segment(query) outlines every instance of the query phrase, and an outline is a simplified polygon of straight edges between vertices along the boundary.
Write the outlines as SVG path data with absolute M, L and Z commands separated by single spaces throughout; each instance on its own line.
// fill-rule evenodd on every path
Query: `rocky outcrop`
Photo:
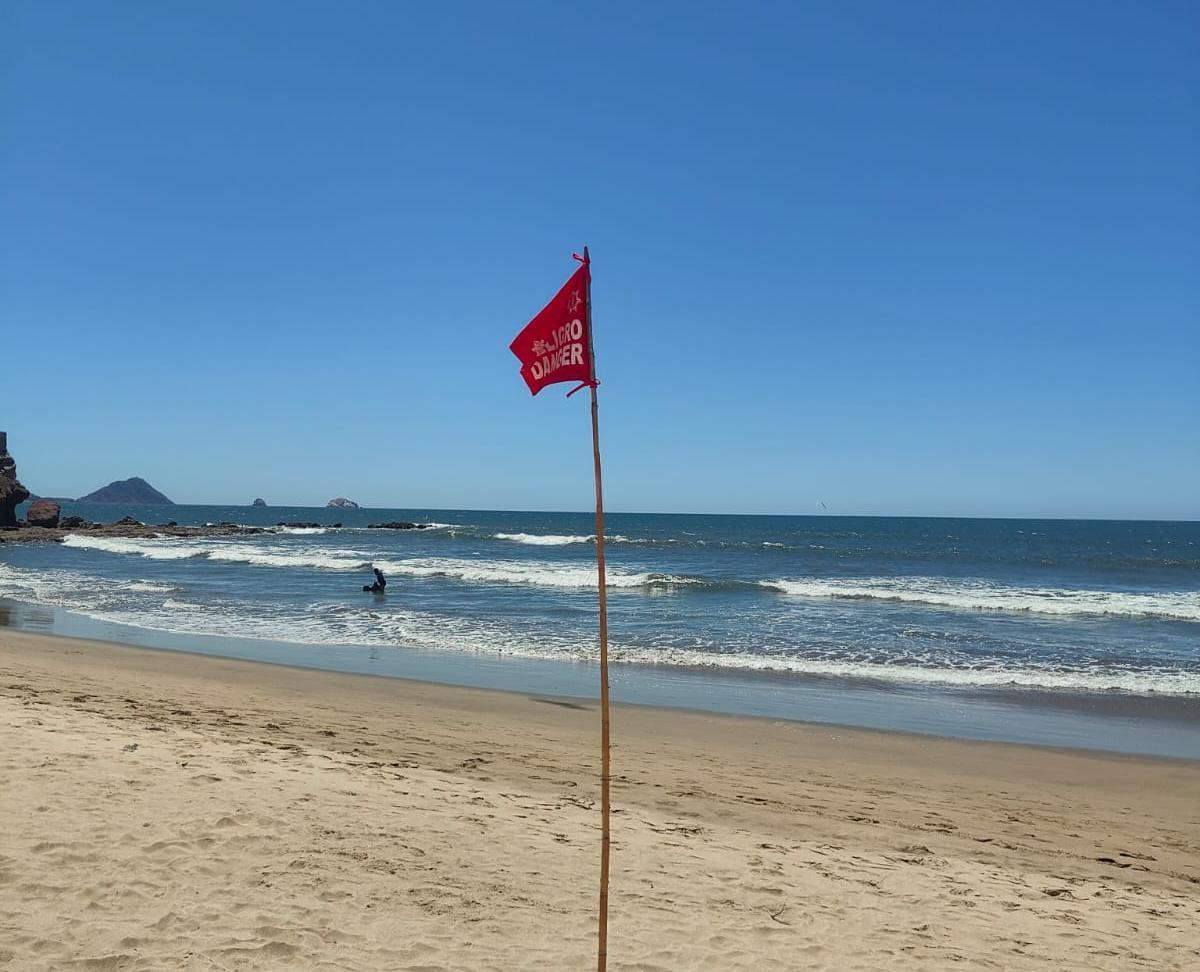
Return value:
M 0 531 L 0 544 L 19 542 L 60 542 L 72 532 L 90 536 L 104 536 L 126 538 L 188 538 L 218 536 L 242 536 L 262 534 L 272 532 L 266 528 L 241 526 L 232 523 L 208 524 L 201 526 L 178 526 L 172 521 L 159 525 L 143 524 L 128 516 L 118 523 L 106 524 L 89 522 L 79 517 L 63 517 L 56 528 L 35 527 L 22 524 L 16 528 Z
M 400 530 L 425 529 L 429 527 L 429 524 L 423 524 L 404 521 L 391 521 L 382 523 L 369 525 L 368 529 L 385 529 Z
M 54 528 L 59 525 L 61 510 L 59 503 L 48 499 L 36 499 L 29 507 L 26 513 L 26 522 L 33 527 Z
M 0 529 L 11 529 L 17 526 L 15 511 L 16 507 L 30 496 L 29 492 L 17 479 L 15 460 L 8 454 L 6 432 L 0 432 Z
M 337 497 L 329 501 L 326 506 L 330 508 L 348 508 L 355 509 L 359 508 L 358 503 L 343 497 Z
M 254 499 L 251 505 L 254 507 L 266 507 L 267 503 L 261 497 Z
M 135 477 L 122 481 L 115 481 L 85 496 L 79 498 L 78 502 L 108 504 L 145 505 L 175 505 L 171 500 L 140 477 Z

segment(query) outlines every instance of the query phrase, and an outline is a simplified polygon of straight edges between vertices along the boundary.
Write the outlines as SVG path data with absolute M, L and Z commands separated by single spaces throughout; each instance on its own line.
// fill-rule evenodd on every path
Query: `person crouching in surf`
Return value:
M 372 567 L 375 578 L 375 582 L 370 585 L 363 585 L 363 592 L 380 593 L 384 593 L 386 586 L 386 580 L 381 570 L 376 567 Z

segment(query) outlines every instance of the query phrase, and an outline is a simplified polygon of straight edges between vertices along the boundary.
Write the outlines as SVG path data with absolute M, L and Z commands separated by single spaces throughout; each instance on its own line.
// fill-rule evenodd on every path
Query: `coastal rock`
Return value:
M 313 529 L 322 527 L 324 525 L 314 522 L 292 522 L 290 523 L 281 521 L 276 524 L 277 527 L 286 527 L 302 529 Z
M 330 508 L 339 508 L 356 509 L 360 506 L 355 502 L 343 497 L 337 497 L 329 501 L 326 506 Z
M 29 507 L 26 514 L 26 520 L 30 526 L 53 528 L 59 526 L 61 510 L 59 503 L 49 499 L 37 499 Z
M 149 505 L 175 505 L 171 500 L 140 477 L 133 477 L 122 481 L 115 481 L 100 489 L 79 498 L 78 502 L 85 502 L 107 504 Z
M 8 454 L 6 432 L 0 432 L 0 529 L 14 529 L 18 526 L 15 511 L 16 507 L 30 496 L 29 491 L 17 480 L 15 460 Z
M 30 542 L 61 542 L 70 534 L 77 531 L 83 535 L 154 539 L 207 537 L 212 536 L 248 536 L 270 532 L 267 528 L 243 526 L 231 523 L 209 524 L 202 526 L 178 526 L 172 521 L 159 525 L 143 524 L 130 516 L 111 524 L 90 522 L 78 516 L 63 517 L 56 528 L 30 526 L 22 522 L 16 526 L 0 531 L 0 544 Z
M 254 507 L 266 507 L 267 503 L 261 497 L 254 499 L 251 505 Z
M 389 529 L 398 530 L 421 529 L 425 528 L 426 524 L 420 524 L 404 521 L 390 521 L 377 524 L 370 524 L 367 528 L 374 529 Z

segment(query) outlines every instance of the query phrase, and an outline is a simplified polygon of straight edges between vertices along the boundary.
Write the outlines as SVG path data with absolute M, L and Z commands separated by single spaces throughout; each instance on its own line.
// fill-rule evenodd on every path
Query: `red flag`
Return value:
M 585 261 L 540 313 L 531 320 L 510 345 L 510 349 L 521 362 L 520 373 L 534 396 L 547 385 L 567 381 L 580 382 L 589 386 L 593 381 L 588 324 L 590 269 Z

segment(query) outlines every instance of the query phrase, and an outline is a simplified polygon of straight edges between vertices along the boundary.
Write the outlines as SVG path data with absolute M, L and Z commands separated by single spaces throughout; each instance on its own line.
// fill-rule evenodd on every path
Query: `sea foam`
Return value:
M 553 546 L 586 543 L 591 542 L 595 539 L 593 535 L 547 535 L 523 533 L 496 533 L 493 538 L 530 545 L 541 546 Z
M 1200 593 L 1182 591 L 1147 593 L 1008 586 L 984 580 L 925 577 L 902 577 L 898 578 L 811 578 L 766 580 L 759 583 L 764 587 L 797 597 L 909 603 L 985 612 L 1020 612 L 1057 615 L 1103 615 L 1200 621 Z

